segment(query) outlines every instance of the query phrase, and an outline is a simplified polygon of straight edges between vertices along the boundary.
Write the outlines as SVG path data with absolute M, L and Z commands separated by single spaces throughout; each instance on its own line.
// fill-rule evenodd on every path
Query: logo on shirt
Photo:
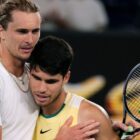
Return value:
M 41 128 L 40 133 L 41 134 L 43 134 L 48 132 L 52 129 L 45 130 L 44 132 Z

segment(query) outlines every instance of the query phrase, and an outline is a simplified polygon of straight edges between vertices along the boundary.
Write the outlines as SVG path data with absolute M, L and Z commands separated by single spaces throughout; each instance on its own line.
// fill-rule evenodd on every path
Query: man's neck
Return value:
M 65 93 L 64 90 L 54 102 L 50 104 L 45 106 L 46 107 L 41 107 L 42 112 L 44 115 L 48 115 L 57 114 L 55 113 L 59 112 L 60 109 L 61 111 L 61 109 L 64 104 L 64 103 L 67 93 Z
M 13 74 L 14 75 L 18 77 L 22 75 L 24 71 L 24 62 L 18 61 L 13 61 L 8 59 L 4 59 L 6 58 L 1 57 L 0 61 L 8 72 Z

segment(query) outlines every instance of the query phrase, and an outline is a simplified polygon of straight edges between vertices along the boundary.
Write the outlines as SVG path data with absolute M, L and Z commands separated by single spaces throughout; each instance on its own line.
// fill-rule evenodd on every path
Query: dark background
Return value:
M 140 33 L 137 31 L 134 32 L 130 31 L 118 31 L 116 32 L 112 31 L 108 31 L 101 33 L 87 33 L 67 31 L 59 30 L 54 32 L 50 32 L 43 30 L 42 31 L 42 35 L 41 37 L 48 35 L 54 35 L 62 38 L 66 40 L 71 45 L 74 50 L 75 56 L 73 63 L 72 69 L 72 73 L 71 77 L 70 82 L 75 83 L 82 81 L 94 75 L 103 75 L 106 79 L 107 82 L 105 87 L 97 94 L 90 98 L 90 100 L 95 102 L 105 107 L 105 100 L 104 100 L 107 93 L 114 85 L 119 83 L 125 80 L 126 77 L 129 72 L 136 64 L 140 62 Z

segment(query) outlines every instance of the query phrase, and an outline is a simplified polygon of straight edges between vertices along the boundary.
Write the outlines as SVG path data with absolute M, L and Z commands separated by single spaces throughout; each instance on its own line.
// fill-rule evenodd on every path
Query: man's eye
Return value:
M 57 80 L 46 80 L 46 83 L 51 84 L 53 84 L 59 81 Z
M 41 29 L 35 29 L 31 32 L 34 34 L 38 33 L 40 30 Z
M 25 29 L 20 29 L 16 31 L 22 34 L 27 34 L 29 31 Z
M 42 80 L 40 78 L 32 74 L 32 77 L 37 80 Z

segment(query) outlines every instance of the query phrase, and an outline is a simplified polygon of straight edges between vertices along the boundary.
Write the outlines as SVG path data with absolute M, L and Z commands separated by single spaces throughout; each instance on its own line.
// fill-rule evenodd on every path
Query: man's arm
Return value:
M 92 119 L 98 122 L 100 122 L 99 134 L 98 132 L 97 134 L 93 136 L 96 140 L 118 140 L 120 139 L 116 132 L 113 130 L 112 126 L 112 122 L 107 113 L 102 107 L 96 104 L 86 100 L 83 100 L 81 104 L 78 118 L 80 122 L 87 121 L 85 120 L 90 120 Z
M 100 124 L 99 122 L 95 122 L 94 120 L 90 120 L 82 122 L 76 125 L 71 127 L 70 125 L 72 124 L 72 117 L 70 117 L 64 124 L 60 129 L 57 135 L 55 140 L 96 140 L 92 138 L 89 138 L 93 135 L 97 134 L 99 132 L 99 128 Z

